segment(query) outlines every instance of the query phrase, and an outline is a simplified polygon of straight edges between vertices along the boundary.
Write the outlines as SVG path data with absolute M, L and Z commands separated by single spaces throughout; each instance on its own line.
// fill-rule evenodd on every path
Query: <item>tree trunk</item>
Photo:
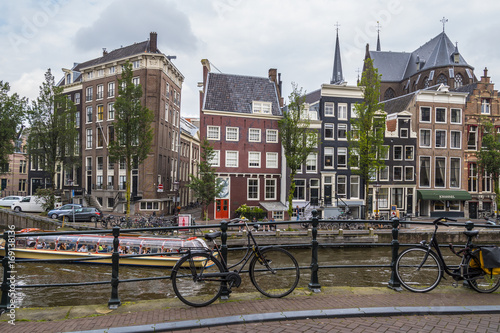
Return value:
M 127 165 L 126 176 L 126 217 L 129 218 L 130 216 L 130 212 L 131 192 L 131 170 L 132 166 L 131 159 L 127 157 L 126 161 Z

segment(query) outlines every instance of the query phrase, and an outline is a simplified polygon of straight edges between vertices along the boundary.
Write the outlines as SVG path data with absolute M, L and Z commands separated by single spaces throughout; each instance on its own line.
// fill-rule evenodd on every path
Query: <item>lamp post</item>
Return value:
M 379 195 L 379 189 L 381 185 L 377 183 L 374 185 L 375 193 L 375 219 L 378 220 L 379 218 L 379 211 L 378 207 Z

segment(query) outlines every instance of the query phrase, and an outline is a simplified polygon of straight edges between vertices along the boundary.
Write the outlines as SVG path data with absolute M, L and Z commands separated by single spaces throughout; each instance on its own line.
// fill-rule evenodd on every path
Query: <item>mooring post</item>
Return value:
M 220 228 L 222 233 L 221 236 L 221 257 L 222 255 L 221 261 L 223 261 L 226 265 L 227 267 L 227 257 L 228 251 L 227 242 L 227 238 L 228 222 L 224 220 L 221 223 Z M 227 287 L 226 283 L 222 283 L 222 288 L 221 299 L 229 299 L 230 294 L 231 292 Z
M 311 291 L 316 292 L 321 292 L 321 286 L 318 280 L 318 271 L 319 267 L 318 262 L 318 243 L 317 238 L 318 216 L 317 218 L 318 213 L 315 209 L 311 211 L 313 216 L 312 219 L 312 247 L 311 270 L 311 279 L 308 287 Z
M 108 308 L 113 309 L 118 308 L 121 304 L 118 294 L 119 276 L 119 242 L 120 228 L 117 226 L 113 226 L 113 235 L 114 237 L 113 242 L 112 265 L 111 291 L 111 296 L 108 302 Z
M 392 220 L 393 229 L 392 230 L 392 237 L 391 246 L 392 252 L 391 273 L 391 277 L 388 283 L 388 287 L 394 290 L 398 291 L 402 291 L 401 284 L 396 273 L 396 261 L 398 257 L 399 253 L 399 242 L 398 238 L 399 232 L 399 218 L 395 217 Z
M 10 311 L 13 307 L 9 293 L 11 285 L 11 267 L 9 267 L 9 257 L 8 253 L 9 245 L 8 247 L 9 241 L 9 231 L 5 231 L 3 235 L 4 243 L 5 254 L 2 260 L 3 272 L 3 278 L 2 282 L 1 287 L 2 294 L 0 304 L 0 314 Z M 15 256 L 12 256 L 12 267 L 15 271 Z

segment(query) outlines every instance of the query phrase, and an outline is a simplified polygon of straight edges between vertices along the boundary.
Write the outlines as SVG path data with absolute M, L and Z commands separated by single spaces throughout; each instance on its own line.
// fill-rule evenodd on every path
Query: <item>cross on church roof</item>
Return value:
M 448 21 L 448 19 L 446 19 L 443 15 L 443 18 L 439 21 L 442 22 L 443 26 L 443 32 L 445 32 L 445 25 Z
M 379 34 L 381 26 L 378 20 L 377 23 L 377 31 Z
M 336 30 L 337 34 L 338 33 L 340 25 L 338 22 L 335 24 Z

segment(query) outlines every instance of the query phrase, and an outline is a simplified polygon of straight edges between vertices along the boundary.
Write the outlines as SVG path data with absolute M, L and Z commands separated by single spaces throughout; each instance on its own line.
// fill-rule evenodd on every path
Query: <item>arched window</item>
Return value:
M 428 77 L 425 77 L 423 83 L 424 81 L 424 88 L 428 88 L 429 86 L 429 81 Z
M 456 88 L 458 88 L 462 86 L 463 84 L 463 76 L 459 73 L 455 75 L 454 86 Z
M 386 100 L 391 99 L 395 97 L 395 91 L 391 88 L 389 88 L 385 91 L 384 96 L 384 100 Z
M 448 84 L 448 80 L 446 76 L 443 74 L 441 74 L 437 77 L 436 84 L 440 84 L 442 83 L 447 85 Z

